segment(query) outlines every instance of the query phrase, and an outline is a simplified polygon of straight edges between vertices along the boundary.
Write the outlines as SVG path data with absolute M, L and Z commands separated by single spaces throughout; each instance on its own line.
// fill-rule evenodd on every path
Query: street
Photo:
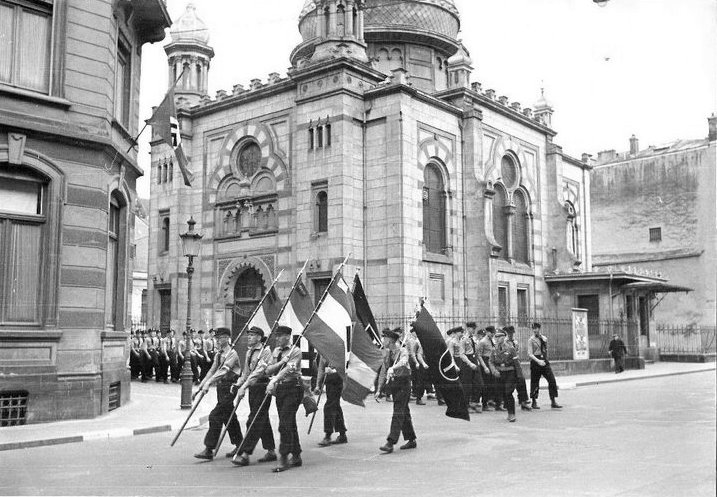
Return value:
M 518 423 L 507 424 L 504 413 L 491 412 L 473 416 L 470 423 L 448 419 L 433 400 L 425 406 L 410 405 L 418 435 L 418 449 L 381 455 L 377 448 L 383 443 L 390 423 L 391 404 L 368 402 L 366 410 L 343 404 L 348 426 L 349 445 L 320 448 L 315 444 L 322 438 L 322 414 L 318 412 L 312 435 L 306 436 L 309 420 L 299 410 L 299 427 L 302 438 L 304 466 L 281 474 L 271 474 L 272 464 L 255 464 L 264 451 L 258 446 L 250 467 L 235 468 L 222 455 L 231 448 L 226 441 L 217 460 L 205 463 L 191 457 L 201 449 L 206 426 L 185 433 L 174 448 L 168 447 L 173 433 L 158 434 L 3 452 L 0 476 L 0 495 L 284 495 L 431 495 L 499 495 L 634 496 L 715 495 L 715 372 L 693 374 L 588 387 L 561 391 L 562 410 L 551 410 L 545 390 L 541 392 L 541 410 L 528 413 L 517 411 Z M 276 433 L 276 416 L 271 419 Z

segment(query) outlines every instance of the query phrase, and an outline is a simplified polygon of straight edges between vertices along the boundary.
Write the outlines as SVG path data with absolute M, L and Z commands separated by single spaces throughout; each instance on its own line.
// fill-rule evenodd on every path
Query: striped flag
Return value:
M 260 328 L 268 335 L 271 331 L 274 323 L 279 315 L 281 308 L 281 302 L 277 295 L 276 290 L 272 287 L 266 296 L 261 306 L 257 311 L 252 319 L 247 326 L 247 330 L 254 326 Z
M 299 280 L 279 320 L 279 324 L 290 327 L 292 330 L 293 341 L 297 340 L 311 316 L 314 310 L 314 306 L 312 298 L 307 289 L 301 280 Z M 311 369 L 309 349 L 308 343 L 306 339 L 300 339 L 299 347 L 302 353 L 302 374 L 307 375 L 311 375 Z
M 329 361 L 341 376 L 345 375 L 351 334 L 355 313 L 353 298 L 348 286 L 339 273 L 332 281 L 327 291 L 324 299 L 320 304 L 313 319 L 306 328 L 304 335 L 323 358 Z

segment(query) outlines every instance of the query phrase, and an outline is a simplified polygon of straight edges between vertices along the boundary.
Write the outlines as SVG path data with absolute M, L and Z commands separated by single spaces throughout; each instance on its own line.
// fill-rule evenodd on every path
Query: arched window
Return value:
M 495 194 L 493 200 L 493 232 L 495 240 L 498 243 L 502 249 L 500 255 L 504 258 L 508 257 L 508 236 L 507 216 L 505 208 L 507 204 L 507 193 L 501 185 L 496 185 L 495 190 Z
M 338 5 L 337 10 L 337 34 L 340 38 L 345 36 L 345 9 L 343 5 Z
M 170 219 L 168 214 L 162 218 L 161 232 L 160 245 L 160 252 L 165 252 L 169 251 L 170 239 Z
M 326 191 L 320 191 L 316 196 L 316 201 L 315 224 L 316 232 L 322 233 L 323 232 L 328 232 L 328 197 Z
M 423 243 L 428 251 L 434 253 L 443 253 L 446 246 L 446 204 L 444 182 L 440 171 L 435 164 L 430 164 L 425 167 L 424 174 L 423 201 Z
M 517 190 L 513 196 L 515 208 L 515 213 L 513 218 L 512 229 L 513 257 L 515 261 L 528 264 L 529 260 L 529 238 L 528 211 L 526 197 L 522 191 Z
M 195 70 L 196 72 L 196 89 L 197 91 L 201 91 L 203 87 L 202 84 L 202 68 L 201 64 L 196 64 Z
M 391 58 L 389 64 L 389 69 L 392 71 L 399 68 L 403 68 L 403 58 L 401 50 L 394 48 L 391 52 Z
M 106 269 L 105 302 L 105 324 L 118 330 L 122 325 L 121 317 L 123 310 L 124 295 L 122 282 L 124 277 L 123 270 L 125 264 L 120 250 L 126 245 L 126 239 L 124 235 L 125 227 L 125 208 L 121 196 L 114 191 L 110 198 L 108 225 L 108 237 Z
M 580 257 L 580 253 L 579 229 L 577 221 L 577 217 L 575 209 L 572 203 L 569 201 L 564 205 L 567 212 L 567 217 L 566 236 L 567 246 L 571 253 L 576 257 Z
M 261 159 L 261 148 L 254 142 L 249 142 L 241 149 L 238 155 L 238 162 L 239 170 L 245 177 L 250 178 L 259 170 Z
M 326 36 L 330 35 L 330 13 L 329 8 L 325 8 L 324 11 L 324 35 Z
M 168 171 L 168 182 L 171 184 L 173 181 L 173 163 L 170 159 L 170 161 L 167 165 Z

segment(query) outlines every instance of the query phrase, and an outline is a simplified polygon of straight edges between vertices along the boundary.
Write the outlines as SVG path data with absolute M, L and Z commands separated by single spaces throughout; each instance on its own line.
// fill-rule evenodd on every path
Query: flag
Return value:
M 291 327 L 293 340 L 297 340 L 314 311 L 314 305 L 311 296 L 300 278 L 290 296 L 284 311 L 279 319 L 279 325 Z M 302 353 L 302 374 L 308 376 L 312 374 L 310 350 L 306 339 L 301 339 L 298 345 Z
M 382 344 L 377 326 L 372 312 L 368 302 L 360 279 L 358 274 L 356 274 L 354 280 L 354 287 L 352 292 L 354 300 L 354 304 L 356 311 L 356 315 L 358 319 L 358 323 L 362 326 L 372 340 L 379 346 Z
M 174 98 L 174 86 L 168 92 L 160 105 L 156 109 L 152 116 L 146 123 L 153 126 L 154 130 L 165 143 L 171 146 L 174 152 L 186 186 L 191 186 L 193 175 L 188 168 L 188 161 L 182 147 L 181 140 L 181 134 L 176 114 Z
M 319 305 L 313 318 L 304 331 L 304 335 L 323 358 L 327 360 L 343 378 L 345 374 L 347 358 L 350 344 L 350 334 L 353 327 L 355 312 L 352 296 L 348 285 L 339 273 L 332 281 L 327 290 L 324 299 Z
M 452 356 L 449 352 L 443 337 L 432 317 L 422 305 L 413 325 L 424 352 L 424 357 L 429 367 L 428 372 L 435 388 L 440 392 L 447 406 L 446 416 L 470 421 L 469 414 L 462 387 L 459 381 L 459 374 Z
M 269 292 L 265 297 L 261 305 L 250 322 L 247 324 L 247 330 L 254 326 L 262 329 L 267 336 L 270 333 L 276 320 L 278 317 L 281 310 L 281 302 L 274 287 L 272 286 Z

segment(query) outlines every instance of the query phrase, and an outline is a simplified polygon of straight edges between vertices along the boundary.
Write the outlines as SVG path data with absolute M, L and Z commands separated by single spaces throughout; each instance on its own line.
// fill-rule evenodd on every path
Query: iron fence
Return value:
M 717 343 L 716 339 L 717 327 L 694 325 L 674 325 L 665 323 L 656 325 L 656 334 L 655 341 L 659 349 L 661 354 L 715 354 L 717 351 Z
M 515 338 L 518 342 L 521 361 L 527 361 L 528 341 L 533 333 L 531 326 L 536 321 L 541 323 L 541 333 L 548 338 L 549 356 L 552 360 L 573 360 L 573 327 L 572 316 L 562 317 L 536 317 L 484 316 L 460 317 L 437 315 L 432 317 L 443 334 L 449 329 L 473 321 L 480 329 L 490 325 L 498 327 L 510 324 L 516 328 Z M 608 347 L 614 333 L 620 336 L 627 347 L 628 355 L 633 356 L 639 355 L 639 333 L 637 321 L 588 319 L 588 340 L 591 359 L 610 358 Z M 377 325 L 380 329 L 400 327 L 407 329 L 414 318 L 410 316 L 380 316 L 376 318 Z

